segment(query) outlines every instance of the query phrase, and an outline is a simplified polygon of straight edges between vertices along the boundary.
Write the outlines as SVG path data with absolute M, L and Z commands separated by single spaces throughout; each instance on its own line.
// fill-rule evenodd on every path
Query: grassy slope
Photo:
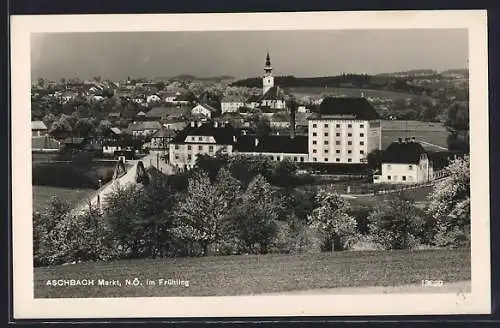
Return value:
M 65 188 L 46 186 L 41 186 L 33 185 L 33 208 L 36 212 L 42 210 L 48 206 L 50 201 L 53 196 L 56 196 L 60 199 L 68 202 L 72 205 L 76 205 L 81 201 L 92 194 L 96 190 L 90 189 L 81 189 Z
M 470 280 L 470 250 L 423 250 L 410 252 L 406 251 L 380 252 L 375 251 L 288 255 L 275 254 L 258 256 L 254 255 L 147 260 L 120 261 L 107 264 L 88 263 L 35 269 L 35 298 L 80 297 L 118 297 L 223 296 L 265 293 L 323 288 L 373 286 L 390 286 L 417 283 L 424 279 L 441 279 L 447 282 Z M 105 287 L 97 286 L 54 287 L 45 285 L 48 279 L 116 279 L 121 281 L 123 287 Z M 145 283 L 146 279 L 157 281 L 161 278 L 189 280 L 189 287 L 175 286 L 149 286 Z M 137 276 L 144 284 L 137 287 L 125 286 L 125 279 L 133 280 Z

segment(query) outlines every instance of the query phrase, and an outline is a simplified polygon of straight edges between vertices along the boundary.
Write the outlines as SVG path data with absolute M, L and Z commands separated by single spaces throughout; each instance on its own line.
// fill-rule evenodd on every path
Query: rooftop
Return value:
M 266 136 L 244 135 L 239 137 L 238 136 L 236 148 L 239 152 L 248 152 L 271 153 L 287 153 L 308 154 L 308 136 L 296 136 L 294 139 L 287 135 L 272 135 Z
M 237 130 L 232 126 L 227 124 L 223 126 L 214 126 L 214 123 L 206 123 L 199 126 L 193 126 L 190 124 L 175 136 L 171 143 L 176 144 L 181 144 L 185 143 L 186 137 L 191 136 L 211 136 L 215 138 L 216 144 L 229 145 L 234 144 L 234 137 L 240 134 Z
M 420 143 L 413 141 L 403 141 L 399 142 L 394 142 L 388 146 L 388 148 L 383 152 L 382 157 L 382 163 L 405 164 L 417 164 L 420 162 L 420 158 L 422 154 L 426 154 L 425 150 Z
M 266 93 L 259 99 L 262 100 L 285 100 L 285 92 L 278 86 L 274 86 L 267 90 Z
M 43 121 L 31 121 L 31 129 L 34 130 L 47 130 L 47 128 Z
M 309 118 L 312 119 L 342 119 L 365 120 L 374 120 L 381 119 L 373 106 L 364 98 L 333 97 L 326 97 L 320 104 L 319 112 Z

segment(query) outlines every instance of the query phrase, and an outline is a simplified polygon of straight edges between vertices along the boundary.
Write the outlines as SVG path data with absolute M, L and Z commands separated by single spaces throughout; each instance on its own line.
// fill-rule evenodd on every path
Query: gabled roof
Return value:
M 134 123 L 129 126 L 129 129 L 133 131 L 149 130 L 153 130 L 157 129 L 158 130 L 162 128 L 161 124 L 159 122 L 155 121 L 146 121 L 142 122 L 138 122 Z
M 421 155 L 426 153 L 425 149 L 424 149 L 420 143 L 411 141 L 405 142 L 394 142 L 388 146 L 388 148 L 383 152 L 382 157 L 382 163 L 405 164 L 419 164 Z
M 47 128 L 43 121 L 31 121 L 31 129 L 34 130 L 47 130 Z
M 278 86 L 274 86 L 272 87 L 264 93 L 260 99 L 261 100 L 285 100 L 285 92 Z
M 175 144 L 184 144 L 186 137 L 191 136 L 211 136 L 215 138 L 216 144 L 225 145 L 230 145 L 234 144 L 234 137 L 240 133 L 235 128 L 230 125 L 225 125 L 222 127 L 214 127 L 213 123 L 207 123 L 200 126 L 194 126 L 189 125 L 177 134 L 171 142 Z
M 177 133 L 177 132 L 171 129 L 168 129 L 164 127 L 163 128 L 159 130 L 151 136 L 154 138 L 163 138 L 174 137 Z
M 245 103 L 245 98 L 243 95 L 233 94 L 227 94 L 229 95 L 224 95 L 223 99 L 222 97 L 222 102 L 232 102 L 241 103 Z
M 295 136 L 295 138 L 290 138 L 290 136 L 284 135 L 254 136 L 256 135 L 246 135 L 238 137 L 236 148 L 238 152 L 244 152 L 274 153 L 287 153 L 308 154 L 308 136 Z M 255 145 L 256 139 L 258 140 L 257 145 Z
M 121 130 L 119 128 L 115 127 L 111 127 L 110 129 L 113 133 L 118 135 L 121 134 Z
M 333 97 L 325 97 L 320 105 L 319 112 L 312 116 L 311 119 L 331 118 L 346 119 L 369 120 L 374 120 L 382 118 L 378 114 L 373 106 L 364 98 Z
M 204 103 L 200 103 L 195 106 L 193 106 L 193 109 L 198 106 L 201 106 L 206 109 L 213 113 L 217 111 L 217 109 L 212 106 L 209 105 Z

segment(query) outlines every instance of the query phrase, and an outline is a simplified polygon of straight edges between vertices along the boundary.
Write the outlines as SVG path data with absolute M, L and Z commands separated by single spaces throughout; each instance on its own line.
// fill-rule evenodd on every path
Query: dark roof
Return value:
M 290 138 L 290 136 L 284 135 L 255 136 L 253 135 L 244 135 L 239 137 L 237 141 L 236 150 L 240 152 L 249 152 L 272 153 L 289 153 L 308 154 L 308 136 L 297 136 L 294 138 Z M 258 140 L 257 147 L 255 144 L 256 138 Z
M 170 143 L 177 144 L 181 144 L 185 143 L 186 137 L 191 136 L 213 136 L 217 144 L 228 145 L 234 144 L 234 137 L 239 135 L 239 132 L 235 128 L 230 125 L 225 125 L 222 127 L 214 127 L 214 123 L 206 123 L 199 126 L 194 126 L 194 127 L 190 124 L 176 135 Z
M 285 94 L 283 90 L 277 86 L 273 86 L 263 94 L 260 100 L 285 100 Z
M 144 121 L 142 122 L 138 122 L 130 124 L 129 129 L 133 131 L 152 130 L 158 129 L 157 130 L 161 129 L 162 125 L 159 122 L 155 121 Z
M 86 142 L 86 138 L 78 137 L 69 137 L 65 139 L 64 139 L 63 143 L 66 145 L 81 145 L 85 143 Z
M 326 97 L 322 102 L 319 109 L 319 113 L 310 117 L 311 119 L 332 118 L 366 120 L 372 120 L 381 119 L 373 106 L 364 98 L 333 97 Z
M 382 157 L 382 163 L 407 164 L 405 163 L 419 164 L 421 155 L 426 153 L 425 149 L 423 148 L 421 144 L 417 142 L 394 142 L 383 152 Z
M 171 129 L 168 129 L 164 127 L 162 128 L 152 135 L 152 138 L 164 138 L 173 137 L 175 136 L 177 132 Z
M 254 102 L 259 102 L 261 98 L 261 95 L 255 94 L 252 95 L 245 101 L 249 103 Z

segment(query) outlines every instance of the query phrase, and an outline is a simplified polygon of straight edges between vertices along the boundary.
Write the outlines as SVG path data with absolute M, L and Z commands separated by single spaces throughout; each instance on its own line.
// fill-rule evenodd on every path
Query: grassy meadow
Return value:
M 49 205 L 51 199 L 55 196 L 64 201 L 67 201 L 70 205 L 75 206 L 94 193 L 95 193 L 95 189 L 89 189 L 67 188 L 47 186 L 43 186 L 33 185 L 33 211 L 41 211 Z
M 341 252 L 295 255 L 272 254 L 264 255 L 250 255 L 186 258 L 178 258 L 139 260 L 124 260 L 105 264 L 101 263 L 90 263 L 38 268 L 34 270 L 35 298 L 120 297 L 216 296 L 245 295 L 325 288 L 379 286 L 396 286 L 410 284 L 419 284 L 426 279 L 438 279 L 448 283 L 459 281 L 470 280 L 470 250 L 452 250 L 385 251 Z M 55 279 L 95 279 L 95 286 L 46 286 L 47 281 Z M 189 281 L 189 287 L 179 285 L 159 286 L 159 279 L 176 279 Z M 120 281 L 121 285 L 112 287 L 98 286 L 98 279 L 113 280 Z M 125 279 L 132 281 L 136 278 L 140 279 L 137 286 L 125 286 Z M 145 280 L 154 281 L 155 285 L 148 284 Z

